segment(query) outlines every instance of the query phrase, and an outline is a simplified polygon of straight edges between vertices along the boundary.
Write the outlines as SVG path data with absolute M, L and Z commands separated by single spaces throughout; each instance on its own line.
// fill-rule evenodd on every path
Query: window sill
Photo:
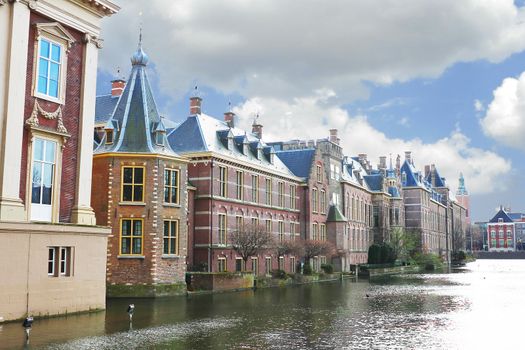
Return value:
M 168 254 L 165 254 L 161 255 L 161 258 L 164 259 L 185 259 L 185 256 L 175 255 Z
M 181 205 L 179 204 L 172 203 L 168 203 L 164 202 L 163 205 L 164 206 L 166 207 L 181 208 Z
M 59 104 L 61 105 L 65 104 L 64 103 L 63 99 L 59 98 L 56 98 L 51 96 L 36 92 L 33 96 L 36 98 Z
M 146 203 L 144 202 L 134 202 L 122 201 L 117 204 L 121 205 L 138 206 L 146 206 Z
M 141 260 L 145 259 L 145 256 L 143 255 L 119 255 L 118 254 L 117 259 L 141 259 Z

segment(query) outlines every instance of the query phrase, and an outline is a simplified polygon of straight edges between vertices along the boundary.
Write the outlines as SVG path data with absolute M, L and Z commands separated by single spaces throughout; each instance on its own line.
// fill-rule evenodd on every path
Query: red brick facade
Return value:
M 71 180 L 77 178 L 77 174 L 79 142 L 79 120 L 81 104 L 80 98 L 81 94 L 82 73 L 84 45 L 82 39 L 82 34 L 71 28 L 64 26 L 75 39 L 67 53 L 67 70 L 64 106 L 38 98 L 39 105 L 47 112 L 54 112 L 61 106 L 64 125 L 70 135 L 63 149 L 61 182 L 60 187 L 60 201 L 59 222 L 71 222 L 71 211 L 75 203 L 76 181 Z M 33 12 L 30 17 L 31 25 L 29 37 L 28 58 L 26 81 L 26 92 L 24 120 L 30 118 L 36 99 L 32 94 L 36 83 L 33 79 L 35 67 L 36 31 L 35 24 L 55 22 Z M 30 131 L 24 128 L 20 184 L 20 198 L 25 202 L 27 187 L 27 172 L 30 167 L 28 163 L 28 149 L 30 141 Z M 39 120 L 40 126 L 55 130 L 57 126 L 57 119 L 52 120 L 41 118 Z

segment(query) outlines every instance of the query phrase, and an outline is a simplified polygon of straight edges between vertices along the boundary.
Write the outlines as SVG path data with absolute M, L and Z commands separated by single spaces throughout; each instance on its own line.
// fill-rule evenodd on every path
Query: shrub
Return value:
M 465 260 L 466 259 L 466 255 L 464 251 L 457 251 L 452 253 L 452 260 L 454 261 L 461 262 Z
M 303 269 L 303 274 L 306 275 L 311 275 L 313 271 L 311 265 L 307 263 L 308 264 L 304 264 Z
M 443 262 L 441 258 L 436 254 L 432 253 L 419 253 L 415 255 L 414 259 L 416 263 L 417 264 L 422 267 L 426 270 L 431 271 L 443 267 Z
M 275 278 L 282 279 L 286 279 L 287 277 L 286 271 L 278 269 L 276 270 L 272 270 L 272 277 Z
M 396 260 L 396 255 L 392 246 L 387 243 L 379 244 L 375 243 L 369 247 L 368 256 L 368 264 L 387 264 L 392 263 Z
M 321 269 L 327 274 L 332 274 L 334 270 L 333 265 L 329 264 L 321 264 Z

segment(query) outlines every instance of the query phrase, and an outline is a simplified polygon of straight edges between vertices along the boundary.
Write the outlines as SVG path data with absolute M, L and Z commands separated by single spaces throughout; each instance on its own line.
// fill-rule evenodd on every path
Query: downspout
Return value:
M 208 272 L 212 272 L 211 268 L 212 260 L 212 244 L 213 226 L 212 221 L 213 223 L 213 217 L 212 213 L 213 207 L 213 203 L 214 195 L 213 190 L 214 186 L 213 185 L 214 166 L 213 157 L 211 160 L 211 171 L 210 192 L 210 197 L 209 218 L 209 222 L 210 226 L 209 237 L 208 258 Z

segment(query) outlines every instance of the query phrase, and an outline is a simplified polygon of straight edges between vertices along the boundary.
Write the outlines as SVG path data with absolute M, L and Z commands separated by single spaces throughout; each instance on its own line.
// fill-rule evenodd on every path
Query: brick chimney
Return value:
M 338 129 L 331 129 L 329 130 L 330 134 L 329 140 L 334 143 L 339 144 L 339 139 L 337 135 L 338 133 Z
M 382 170 L 382 169 L 386 169 L 387 165 L 386 167 L 386 158 L 388 157 L 384 156 L 380 156 L 379 159 L 379 163 L 378 168 Z
M 112 97 L 117 97 L 121 95 L 125 87 L 126 81 L 121 79 L 111 80 L 112 87 L 111 85 L 111 93 Z
M 425 177 L 427 177 L 429 175 L 430 171 L 430 165 L 425 165 L 424 170 Z
M 224 113 L 224 120 L 228 125 L 231 128 L 235 127 L 234 126 L 234 120 L 235 114 L 231 111 Z
M 201 106 L 202 98 L 195 96 L 194 96 L 190 98 L 190 115 L 202 114 L 201 113 Z

